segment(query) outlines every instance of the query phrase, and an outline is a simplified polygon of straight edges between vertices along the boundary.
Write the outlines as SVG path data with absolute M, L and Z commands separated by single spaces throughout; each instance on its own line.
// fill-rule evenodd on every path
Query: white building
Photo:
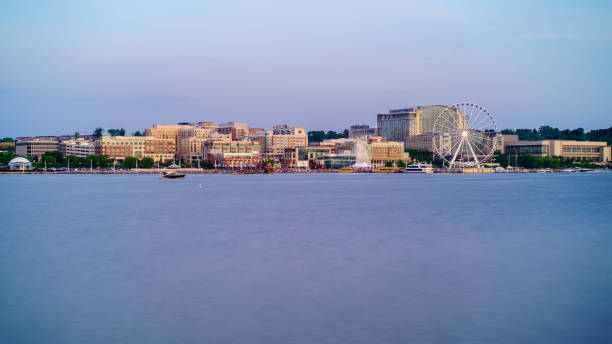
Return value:
M 76 156 L 80 158 L 84 158 L 90 155 L 95 155 L 95 142 L 82 139 L 72 139 L 70 140 L 62 141 L 60 145 L 60 150 L 64 157 L 71 155 Z

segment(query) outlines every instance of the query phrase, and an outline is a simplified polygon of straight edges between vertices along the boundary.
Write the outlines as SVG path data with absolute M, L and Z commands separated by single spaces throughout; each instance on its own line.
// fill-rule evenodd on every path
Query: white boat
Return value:
M 433 168 L 431 164 L 419 163 L 414 163 L 416 164 L 411 164 L 406 166 L 404 173 L 433 173 Z

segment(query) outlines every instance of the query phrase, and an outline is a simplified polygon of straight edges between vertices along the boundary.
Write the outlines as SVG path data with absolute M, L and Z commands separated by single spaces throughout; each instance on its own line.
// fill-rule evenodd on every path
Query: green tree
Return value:
M 406 165 L 403 160 L 397 160 L 396 165 L 397 163 L 397 167 L 401 168 L 405 168 L 406 166 Z
M 0 164 L 3 165 L 8 165 L 8 162 L 17 156 L 11 152 L 0 152 Z
M 56 157 L 51 155 L 42 155 L 40 161 L 40 165 L 44 165 L 46 162 L 46 166 L 49 167 L 56 167 L 57 163 L 58 163 Z
M 8 137 L 4 137 L 1 141 L 2 142 L 13 142 L 16 141 L 12 138 Z
M 508 166 L 508 159 L 506 155 L 501 153 L 500 151 L 496 151 L 494 154 L 493 158 L 493 162 L 499 163 L 500 165 L 501 166 L 505 168 Z
M 104 131 L 105 130 L 100 127 L 96 128 L 92 134 L 95 137 L 100 138 L 102 135 Z
M 386 161 L 385 163 L 385 167 L 394 167 L 394 165 L 393 161 Z
M 141 161 L 141 164 L 142 168 L 152 168 L 154 165 L 154 161 L 152 158 L 148 157 L 144 157 Z
M 134 132 L 133 131 L 132 136 L 143 136 L 142 132 L 138 131 Z
M 67 163 L 67 167 L 69 165 L 71 169 L 72 168 L 75 168 L 79 166 L 81 161 L 80 160 L 77 156 L 73 155 L 68 155 L 66 158 Z M 69 164 L 68 163 L 69 161 Z
M 74 139 L 78 139 L 80 136 L 80 134 L 77 130 L 74 134 Z
M 64 163 L 64 158 L 61 152 L 57 151 L 48 151 L 43 154 L 41 158 L 44 157 L 53 157 L 58 166 Z M 46 162 L 49 163 L 49 161 Z
M 130 156 L 129 156 L 125 158 L 124 162 L 124 166 L 127 168 L 136 168 L 138 164 L 139 160 L 138 158 Z

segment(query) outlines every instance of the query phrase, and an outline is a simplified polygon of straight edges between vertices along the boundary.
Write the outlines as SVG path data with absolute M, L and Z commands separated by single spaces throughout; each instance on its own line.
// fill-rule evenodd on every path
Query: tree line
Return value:
M 125 136 L 126 132 L 127 131 L 123 128 L 119 128 L 121 129 L 110 129 L 106 130 L 106 131 L 109 135 L 114 136 Z M 102 136 L 105 131 L 102 127 L 98 127 L 93 131 L 92 136 L 99 138 Z M 130 134 L 133 136 L 144 136 L 142 132 L 141 131 L 137 131 Z

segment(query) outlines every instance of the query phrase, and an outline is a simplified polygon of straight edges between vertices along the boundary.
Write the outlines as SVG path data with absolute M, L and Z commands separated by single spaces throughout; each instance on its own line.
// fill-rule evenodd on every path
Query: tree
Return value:
M 506 155 L 501 153 L 500 151 L 496 151 L 493 156 L 493 162 L 499 163 L 500 165 L 501 166 L 505 168 L 508 166 L 508 159 Z
M 42 157 L 53 157 L 56 163 L 60 164 L 64 162 L 64 158 L 61 152 L 57 151 L 48 151 L 43 154 Z
M 141 161 L 141 167 L 144 168 L 152 168 L 154 164 L 154 160 L 152 158 L 148 157 L 144 157 Z
M 0 152 L 0 164 L 5 165 L 7 165 L 9 161 L 16 157 L 12 152 Z
M 2 142 L 13 142 L 16 141 L 12 138 L 8 137 L 4 137 L 1 141 Z
M 139 160 L 138 158 L 130 156 L 129 156 L 125 158 L 124 162 L 124 166 L 127 168 L 137 168 L 137 167 Z
M 120 130 L 118 129 L 108 129 L 107 132 L 112 136 L 120 136 Z
M 77 130 L 74 135 L 74 139 L 78 139 L 80 136 L 80 134 Z
M 397 160 L 396 164 L 397 166 L 397 167 L 401 168 L 405 168 L 406 166 L 406 165 L 403 160 Z
M 97 137 L 95 138 L 100 138 L 102 135 L 104 131 L 105 130 L 100 127 L 97 127 L 92 134 L 92 136 Z
M 133 132 L 132 135 L 133 136 L 143 136 L 143 134 L 139 131 L 135 131 L 137 132 Z
M 57 160 L 56 157 L 49 155 L 42 155 L 41 158 L 40 163 L 41 161 L 41 165 L 46 163 L 46 166 L 51 167 L 56 165 L 57 164 Z
M 385 163 L 385 167 L 394 167 L 394 165 L 393 161 L 386 161 Z
M 80 164 L 80 160 L 77 156 L 73 155 L 69 155 L 66 157 L 66 161 L 68 162 L 67 166 L 68 165 L 72 168 L 78 167 Z

